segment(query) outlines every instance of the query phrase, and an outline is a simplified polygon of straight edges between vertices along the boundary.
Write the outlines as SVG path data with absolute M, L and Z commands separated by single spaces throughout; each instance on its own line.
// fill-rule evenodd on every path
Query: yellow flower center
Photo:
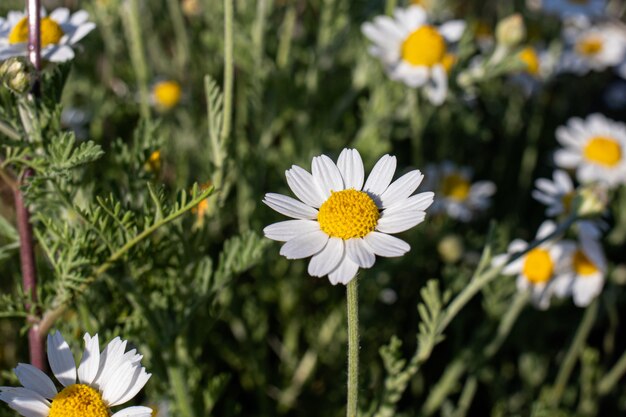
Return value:
M 575 47 L 576 51 L 581 55 L 589 57 L 597 54 L 602 51 L 603 47 L 603 41 L 599 36 L 590 35 L 583 38 L 578 41 Z
M 93 388 L 89 386 L 81 384 L 74 384 L 65 388 L 53 398 L 48 417 L 109 417 L 111 414 L 100 393 Z
M 535 248 L 528 253 L 524 262 L 523 269 L 523 275 L 526 276 L 529 281 L 535 284 L 544 283 L 550 279 L 553 273 L 553 262 L 547 250 L 538 248 Z
M 621 161 L 622 153 L 621 146 L 614 138 L 606 137 L 597 136 L 599 137 L 594 137 L 589 140 L 584 148 L 583 153 L 584 157 L 589 161 L 602 165 L 609 166 L 609 167 L 614 166 Z
M 531 75 L 538 75 L 540 66 L 539 58 L 534 48 L 530 47 L 523 48 L 518 54 L 518 58 L 524 63 L 525 67 L 525 71 Z
M 373 200 L 364 192 L 353 189 L 349 189 L 337 192 L 331 191 L 331 195 L 320 207 L 317 219 L 320 225 L 322 231 L 332 237 L 337 237 L 345 240 L 358 237 L 364 237 L 375 229 L 380 216 L 378 208 Z
M 156 150 L 151 153 L 145 165 L 145 168 L 147 171 L 156 173 L 160 172 L 162 163 L 160 150 Z
M 182 92 L 180 85 L 174 81 L 163 81 L 155 84 L 153 91 L 155 100 L 158 105 L 166 109 L 170 109 L 179 103 L 181 98 Z
M 413 66 L 425 66 L 430 67 L 442 62 L 446 56 L 446 46 L 444 38 L 440 35 L 436 28 L 430 25 L 424 25 L 409 35 L 402 44 L 401 50 L 402 58 Z
M 49 17 L 43 17 L 40 22 L 41 34 L 41 47 L 43 48 L 52 44 L 58 44 L 64 34 L 63 30 L 58 23 Z M 14 26 L 9 35 L 9 43 L 12 44 L 27 42 L 29 33 L 28 26 L 28 22 L 26 17 L 24 17 Z
M 581 250 L 577 250 L 574 255 L 573 260 L 573 266 L 576 273 L 581 276 L 586 276 L 591 275 L 599 271 L 597 268 Z
M 465 178 L 458 174 L 451 174 L 443 178 L 442 185 L 442 193 L 448 198 L 460 201 L 464 201 L 468 197 L 470 189 L 470 184 Z
M 449 75 L 454 65 L 456 64 L 457 60 L 457 56 L 453 54 L 447 53 L 442 60 L 441 64 Z

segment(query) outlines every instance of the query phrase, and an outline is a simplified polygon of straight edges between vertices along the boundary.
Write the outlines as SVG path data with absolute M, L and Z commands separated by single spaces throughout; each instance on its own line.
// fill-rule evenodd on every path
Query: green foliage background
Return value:
M 625 350 L 624 325 L 624 189 L 614 198 L 607 252 L 613 272 L 602 295 L 593 328 L 558 408 L 550 401 L 556 376 L 584 313 L 567 300 L 542 313 L 518 300 L 513 277 L 499 277 L 471 302 L 441 336 L 437 331 L 443 305 L 467 286 L 485 247 L 500 252 L 514 236 L 530 240 L 543 219 L 543 207 L 529 197 L 535 178 L 551 175 L 550 153 L 555 147 L 554 130 L 569 118 L 599 111 L 619 121 L 624 115 L 606 108 L 600 94 L 614 77 L 609 71 L 584 77 L 561 76 L 530 97 L 502 76 L 479 85 L 476 99 L 467 101 L 457 89 L 447 104 L 437 109 L 403 85 L 388 80 L 378 62 L 370 56 L 359 25 L 386 10 L 384 2 L 360 0 L 234 0 L 234 43 L 235 74 L 232 129 L 227 141 L 220 142 L 219 97 L 223 83 L 223 2 L 214 0 L 198 0 L 198 13 L 186 13 L 178 0 L 102 0 L 77 2 L 44 2 L 49 9 L 62 5 L 85 8 L 97 25 L 71 63 L 46 70 L 44 114 L 47 121 L 41 143 L 17 144 L 3 140 L 4 158 L 23 168 L 28 158 L 37 171 L 26 193 L 34 212 L 40 285 L 40 308 L 46 312 L 62 301 L 70 306 L 54 324 L 80 353 L 83 332 L 99 333 L 101 342 L 120 334 L 138 348 L 152 377 L 137 404 L 168 405 L 172 416 L 331 416 L 343 414 L 346 385 L 345 287 L 307 276 L 305 261 L 288 261 L 278 255 L 278 244 L 263 238 L 261 229 L 281 217 L 259 202 L 267 191 L 290 194 L 283 174 L 293 163 L 309 169 L 311 158 L 323 152 L 335 159 L 345 146 L 358 148 L 368 170 L 383 153 L 396 154 L 403 169 L 449 160 L 475 168 L 476 178 L 493 180 L 499 187 L 491 210 L 475 222 L 466 224 L 435 216 L 402 236 L 413 248 L 403 259 L 380 259 L 359 277 L 361 335 L 361 408 L 366 416 L 465 415 L 499 416 L 618 415 L 626 410 L 626 391 L 598 392 L 597 383 Z M 9 369 L 28 359 L 20 270 L 11 193 L 5 188 L 2 193 L 0 267 L 0 386 L 18 383 Z M 523 6 L 512 2 L 449 2 L 457 16 L 491 25 Z M 160 79 L 174 79 L 183 86 L 183 101 L 170 111 L 160 112 L 150 105 L 149 90 Z M 546 38 L 558 36 L 558 21 L 528 13 L 526 24 Z M 437 245 L 450 234 L 461 238 L 464 249 L 461 258 L 447 262 Z M 498 341 L 496 332 L 513 304 L 523 309 L 508 338 Z M 86 111 L 89 121 L 79 126 L 59 125 L 61 107 Z M 216 184 L 203 219 L 190 209 L 209 195 L 192 184 Z M 2 120 L 16 120 L 16 98 L 2 90 Z M 111 256 L 155 224 L 156 230 L 110 262 Z M 3 0 L 0 12 L 22 8 L 21 2 Z M 161 167 L 151 167 L 148 162 L 154 151 L 161 151 Z M 67 78 L 58 107 L 55 86 Z M 16 415 L 2 405 L 0 416 Z M 392 303 L 384 301 L 391 290 L 397 297 Z

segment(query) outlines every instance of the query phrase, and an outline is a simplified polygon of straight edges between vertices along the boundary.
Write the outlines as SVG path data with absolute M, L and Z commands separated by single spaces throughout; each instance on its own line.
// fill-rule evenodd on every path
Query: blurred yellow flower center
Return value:
M 530 47 L 527 47 L 523 49 L 518 53 L 518 58 L 525 64 L 525 68 L 526 72 L 532 75 L 539 75 L 539 69 L 540 65 L 539 58 L 534 48 Z
M 595 273 L 599 270 L 596 267 L 589 259 L 582 250 L 577 250 L 574 255 L 573 260 L 573 264 L 575 272 L 579 275 L 583 276 L 587 276 Z
M 450 174 L 443 178 L 442 185 L 442 193 L 447 197 L 455 200 L 462 201 L 468 197 L 470 189 L 470 183 L 462 176 L 458 174 Z
M 596 36 L 586 36 L 577 42 L 575 48 L 577 52 L 581 55 L 586 56 L 592 56 L 597 54 L 602 51 L 603 47 L 603 43 L 602 39 Z
M 550 279 L 553 273 L 553 262 L 547 250 L 538 248 L 535 248 L 528 253 L 524 262 L 523 269 L 523 275 L 526 276 L 529 281 L 535 284 L 544 283 Z
M 401 50 L 402 58 L 413 66 L 425 66 L 430 67 L 442 63 L 446 55 L 446 46 L 444 38 L 440 35 L 436 28 L 430 25 L 424 25 L 409 35 L 402 44 Z
M 110 413 L 108 408 L 99 392 L 89 386 L 81 384 L 73 384 L 65 388 L 53 398 L 48 417 L 82 417 L 86 416 L 93 417 L 109 417 Z
M 174 81 L 163 81 L 155 84 L 153 91 L 155 100 L 158 105 L 168 110 L 178 104 L 181 98 L 182 92 L 180 85 Z
M 609 167 L 614 166 L 620 162 L 622 158 L 622 152 L 620 144 L 615 140 L 611 138 L 598 136 L 599 137 L 594 137 L 589 140 L 584 148 L 583 153 L 584 157 L 589 161 L 602 165 L 609 166 Z
M 160 150 L 156 150 L 151 153 L 147 162 L 145 166 L 146 170 L 151 172 L 158 173 L 161 169 L 161 154 Z
M 335 192 L 331 191 L 331 195 L 320 207 L 317 219 L 320 225 L 322 231 L 332 237 L 337 237 L 345 240 L 358 237 L 364 237 L 375 229 L 380 216 L 378 208 L 373 200 L 364 192 L 351 189 Z
M 443 66 L 447 73 L 451 72 L 452 68 L 456 63 L 457 59 L 456 55 L 448 53 L 447 53 L 442 60 L 441 64 Z
M 52 44 L 58 44 L 64 34 L 63 30 L 58 23 L 49 17 L 43 17 L 40 24 L 41 30 L 41 47 L 43 48 Z M 9 43 L 12 44 L 27 42 L 29 33 L 28 26 L 28 22 L 26 17 L 24 17 L 14 26 L 9 35 Z

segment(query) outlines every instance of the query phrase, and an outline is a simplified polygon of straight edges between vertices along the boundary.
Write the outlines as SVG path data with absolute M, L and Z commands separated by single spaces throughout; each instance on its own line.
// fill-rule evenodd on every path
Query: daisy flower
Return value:
M 569 119 L 566 126 L 559 127 L 556 132 L 557 141 L 565 148 L 557 150 L 554 156 L 556 165 L 565 169 L 575 169 L 578 181 L 583 184 L 597 181 L 605 184 L 610 187 L 615 187 L 626 180 L 626 125 L 611 120 L 600 114 L 592 114 L 585 119 L 575 118 Z
M 169 110 L 176 106 L 181 101 L 182 95 L 182 89 L 179 83 L 173 80 L 163 80 L 155 83 L 152 88 L 152 101 L 157 108 L 163 111 Z
M 601 293 L 605 280 L 607 268 L 607 262 L 601 245 L 594 235 L 586 234 L 582 228 L 579 237 L 579 241 L 575 248 L 570 254 L 564 275 L 560 278 L 565 286 L 565 295 L 571 295 L 576 306 L 581 307 L 585 307 L 595 298 Z
M 544 214 L 549 217 L 553 217 L 563 214 L 569 214 L 572 208 L 572 204 L 575 194 L 574 184 L 568 174 L 562 170 L 555 170 L 553 174 L 553 180 L 542 178 L 535 180 L 536 189 L 532 193 L 533 198 L 547 206 Z
M 95 28 L 95 23 L 88 21 L 88 14 L 84 9 L 71 14 L 67 8 L 56 8 L 48 17 L 42 12 L 41 23 L 41 54 L 42 58 L 52 62 L 63 62 L 74 58 L 73 46 Z M 7 18 L 0 18 L 0 61 L 13 56 L 27 56 L 28 32 L 28 16 L 23 12 L 13 11 L 8 13 Z
M 607 2 L 606 0 L 541 0 L 541 8 L 545 13 L 557 15 L 562 18 L 566 18 L 576 16 L 598 17 L 604 15 Z
M 58 381 L 64 388 L 58 392 L 54 382 L 42 371 L 29 364 L 18 364 L 14 371 L 23 387 L 0 387 L 0 399 L 8 404 L 14 410 L 26 417 L 150 417 L 152 412 L 151 408 L 138 406 L 127 407 L 111 415 L 111 408 L 131 400 L 143 387 L 150 377 L 140 363 L 142 355 L 137 354 L 135 349 L 125 352 L 127 342 L 118 337 L 114 339 L 100 353 L 97 333 L 93 338 L 88 334 L 84 335 L 85 348 L 80 365 L 76 368 L 73 356 L 68 344 L 58 331 L 53 335 L 48 335 L 47 344 L 48 360 L 52 371 Z
M 429 179 L 427 188 L 435 191 L 438 197 L 433 206 L 432 210 L 436 213 L 440 213 L 444 212 L 452 218 L 465 222 L 472 220 L 477 212 L 486 210 L 491 204 L 490 197 L 495 193 L 496 189 L 495 184 L 490 181 L 480 181 L 472 183 L 473 172 L 471 168 L 467 167 L 458 167 L 453 163 L 446 161 L 437 166 L 429 166 L 427 169 Z
M 517 275 L 516 285 L 519 291 L 530 291 L 531 299 L 534 305 L 541 309 L 548 309 L 551 297 L 559 291 L 557 279 L 565 272 L 566 254 L 571 252 L 571 245 L 551 239 L 545 242 L 505 266 L 501 272 L 505 275 Z M 493 265 L 503 265 L 511 255 L 527 250 L 529 243 L 520 239 L 515 239 L 509 245 L 506 254 L 496 256 L 493 260 Z M 543 239 L 553 233 L 556 229 L 556 224 L 548 219 L 539 228 L 536 236 L 537 240 Z
M 437 106 L 445 101 L 448 85 L 448 73 L 456 61 L 456 57 L 450 50 L 450 46 L 461 38 L 466 26 L 465 22 L 458 20 L 450 21 L 438 26 L 428 22 L 427 15 L 422 7 L 415 5 L 404 9 L 400 8 L 396 9 L 393 18 L 388 16 L 378 16 L 371 22 L 367 22 L 362 25 L 362 32 L 374 45 L 369 48 L 370 54 L 380 59 L 391 79 L 405 83 L 409 87 L 422 87 L 430 101 Z
M 582 21 L 578 24 L 564 29 L 564 38 L 566 46 L 558 66 L 559 72 L 570 72 L 580 75 L 584 75 L 591 71 L 602 71 L 608 68 L 619 66 L 626 59 L 626 29 L 616 23 L 609 23 L 593 26 L 587 21 Z
M 390 235 L 408 230 L 425 220 L 425 210 L 432 204 L 434 193 L 428 192 L 412 195 L 422 181 L 423 176 L 419 170 L 413 170 L 391 183 L 396 167 L 396 157 L 388 155 L 383 156 L 375 165 L 366 181 L 361 157 L 356 149 L 343 149 L 336 164 L 325 154 L 312 159 L 312 174 L 297 165 L 286 171 L 287 184 L 299 200 L 283 195 L 271 193 L 266 194 L 263 202 L 276 211 L 294 219 L 269 225 L 264 230 L 265 236 L 273 240 L 286 242 L 279 253 L 289 259 L 300 259 L 312 256 L 307 271 L 312 276 L 321 277 L 327 275 L 333 285 L 339 283 L 346 284 L 354 278 L 359 268 L 371 268 L 375 261 L 375 256 L 396 257 L 403 255 L 411 249 L 406 242 Z

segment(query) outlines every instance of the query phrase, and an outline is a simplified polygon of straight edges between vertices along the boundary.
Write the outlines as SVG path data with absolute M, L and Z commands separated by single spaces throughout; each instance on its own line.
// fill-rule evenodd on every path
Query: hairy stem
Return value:
M 359 340 L 358 317 L 358 293 L 357 278 L 355 278 L 347 284 L 347 307 L 348 329 L 348 384 L 347 407 L 347 417 L 356 417 L 358 410 L 358 382 Z

